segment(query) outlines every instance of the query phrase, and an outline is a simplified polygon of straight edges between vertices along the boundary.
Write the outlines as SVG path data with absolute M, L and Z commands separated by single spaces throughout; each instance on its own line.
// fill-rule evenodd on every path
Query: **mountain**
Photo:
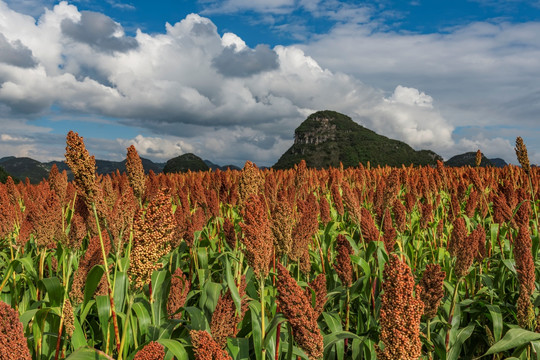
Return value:
M 356 166 L 360 163 L 366 165 L 369 160 L 371 166 L 384 165 L 394 166 L 409 165 L 435 165 L 437 160 L 443 160 L 440 156 L 429 150 L 416 151 L 404 142 L 388 138 L 378 134 L 356 123 L 349 117 L 340 113 L 326 110 L 317 112 L 309 116 L 295 131 L 295 138 L 294 143 L 280 158 L 273 168 L 278 169 L 290 168 L 304 159 L 307 166 L 317 168 L 338 167 L 340 162 L 346 167 Z
M 4 168 L 11 176 L 20 179 L 24 179 L 28 177 L 31 183 L 38 183 L 43 179 L 47 179 L 53 164 L 56 164 L 60 172 L 66 170 L 68 174 L 68 179 L 72 179 L 71 170 L 65 162 L 61 161 L 53 161 L 43 163 L 27 157 L 15 157 L 11 156 L 0 159 L 0 166 Z M 96 172 L 99 174 L 106 174 L 116 172 L 117 168 L 121 172 L 125 172 L 125 160 L 120 162 L 104 160 L 96 160 Z M 157 173 L 161 173 L 166 163 L 156 163 L 144 158 L 140 158 L 144 169 L 147 174 L 151 170 Z
M 218 169 L 222 171 L 231 170 L 240 170 L 242 169 L 237 166 L 233 165 L 226 165 L 222 166 L 215 164 L 209 160 L 204 160 L 204 163 L 213 171 L 217 170 Z
M 11 156 L 9 157 L 5 157 L 0 159 L 0 164 L 8 173 L 17 178 L 23 180 L 28 177 L 31 183 L 39 183 L 43 178 L 47 179 L 50 168 L 44 164 L 36 160 L 26 157 L 15 157 Z
M 493 166 L 498 167 L 504 167 L 508 165 L 504 159 L 500 158 L 491 158 L 493 159 L 488 159 L 492 162 Z
M 43 163 L 27 157 L 19 157 L 9 156 L 0 158 L 0 182 L 5 182 L 4 177 L 11 175 L 16 182 L 19 179 L 24 180 L 27 176 L 31 183 L 39 183 L 42 179 L 47 179 L 51 168 L 55 163 L 61 173 L 65 169 L 68 175 L 68 179 L 72 180 L 71 170 L 64 161 L 52 161 Z M 186 154 L 167 161 L 170 169 L 181 169 L 176 171 L 170 171 L 168 172 L 187 171 L 188 168 L 192 171 L 214 169 L 219 169 L 224 171 L 228 169 L 235 170 L 240 170 L 240 168 L 234 165 L 219 166 L 208 160 L 204 161 L 198 157 L 192 154 Z M 116 172 L 117 170 L 121 173 L 126 171 L 126 160 L 120 161 L 113 161 L 96 159 L 96 172 L 99 174 L 107 174 Z M 146 174 L 151 170 L 157 174 L 163 172 L 167 163 L 158 163 L 141 157 L 141 161 Z M 3 169 L 6 173 L 4 175 Z
M 187 153 L 174 158 L 167 161 L 163 169 L 163 173 L 168 173 L 187 172 L 188 170 L 195 171 L 207 171 L 211 168 L 199 157 L 191 153 Z
M 126 171 L 126 160 L 119 162 L 104 160 L 96 160 L 97 173 L 101 174 L 105 174 L 114 173 L 117 169 L 121 173 Z M 166 163 L 155 163 L 150 160 L 141 157 L 142 166 L 146 174 L 151 170 L 155 173 L 161 173 Z
M 461 154 L 454 156 L 445 162 L 445 166 L 454 167 L 467 166 L 476 167 L 476 152 L 466 152 L 468 153 Z M 507 165 L 507 164 L 504 160 L 499 158 L 491 159 L 486 157 L 482 153 L 482 159 L 480 165 L 482 167 L 490 166 L 497 167 L 503 167 Z
M 8 176 L 11 176 L 4 168 L 0 166 L 0 183 L 6 183 Z M 19 180 L 16 178 L 14 178 L 12 177 L 15 182 L 17 183 Z

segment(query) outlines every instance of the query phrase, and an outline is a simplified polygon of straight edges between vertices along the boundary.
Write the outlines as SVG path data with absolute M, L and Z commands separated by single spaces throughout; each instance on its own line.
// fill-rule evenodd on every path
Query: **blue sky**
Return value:
M 160 162 L 189 151 L 216 163 L 241 165 L 247 160 L 271 166 L 292 143 L 294 129 L 313 111 L 330 109 L 345 113 L 357 122 L 381 134 L 404 141 L 417 149 L 432 149 L 445 158 L 479 148 L 489 157 L 500 157 L 515 164 L 513 147 L 516 136 L 524 137 L 532 163 L 540 163 L 540 47 L 540 1 L 500 0 L 413 1 L 267 0 L 186 1 L 100 0 L 57 1 L 45 0 L 0 0 L 0 93 L 0 156 L 29 156 L 40 160 L 63 159 L 65 134 L 73 129 L 86 138 L 87 147 L 99 158 L 121 160 L 132 143 L 142 156 Z

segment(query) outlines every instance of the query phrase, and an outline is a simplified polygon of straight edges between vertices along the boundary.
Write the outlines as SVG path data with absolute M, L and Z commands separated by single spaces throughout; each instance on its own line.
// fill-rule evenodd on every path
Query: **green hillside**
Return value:
M 174 173 L 192 171 L 208 171 L 209 167 L 201 158 L 191 153 L 188 153 L 171 159 L 167 161 L 163 170 L 164 173 Z

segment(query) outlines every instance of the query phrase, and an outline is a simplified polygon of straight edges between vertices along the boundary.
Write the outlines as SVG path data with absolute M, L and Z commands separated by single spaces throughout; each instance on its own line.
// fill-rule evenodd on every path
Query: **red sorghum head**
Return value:
M 276 300 L 281 311 L 288 320 L 292 328 L 294 338 L 299 347 L 303 349 L 310 359 L 318 359 L 322 357 L 323 353 L 323 339 L 317 323 L 316 313 L 311 305 L 311 301 L 307 298 L 305 293 L 291 276 L 285 267 L 277 263 L 278 275 L 277 287 L 278 293 Z
M 218 345 L 222 348 L 224 348 L 227 342 L 227 337 L 235 337 L 238 325 L 241 322 L 248 307 L 248 302 L 246 296 L 246 283 L 245 276 L 243 276 L 238 291 L 241 299 L 241 308 L 237 309 L 233 300 L 230 289 L 223 295 L 219 297 L 216 307 L 212 315 L 210 326 L 212 336 Z
M 422 290 L 420 297 L 424 304 L 424 314 L 427 319 L 432 319 L 436 314 L 441 300 L 444 295 L 444 291 L 443 282 L 446 276 L 446 272 L 442 271 L 440 265 L 436 264 L 428 264 L 420 282 L 420 286 Z
M 182 270 L 183 269 L 177 268 L 171 277 L 171 282 L 167 304 L 167 312 L 170 318 L 179 319 L 181 318 L 181 313 L 177 312 L 180 308 L 184 306 L 188 294 L 191 286 L 191 282 L 187 279 Z
M 336 240 L 336 251 L 337 253 L 334 266 L 339 278 L 342 282 L 343 286 L 348 287 L 352 285 L 352 276 L 353 274 L 350 255 L 354 254 L 352 248 L 349 242 L 343 234 L 339 234 Z
M 380 325 L 381 329 L 380 338 L 384 345 L 384 350 L 376 347 L 378 360 L 393 360 L 397 359 L 408 360 L 416 360 L 421 356 L 420 323 L 424 305 L 420 299 L 421 287 L 415 287 L 414 279 L 408 265 L 401 261 L 397 255 L 391 254 L 389 260 L 384 266 L 380 315 Z
M 260 196 L 251 194 L 244 205 L 243 221 L 240 225 L 244 234 L 242 241 L 245 246 L 245 252 L 248 263 L 253 269 L 255 273 L 258 277 L 267 275 L 269 271 L 270 260 L 272 256 L 273 240 L 272 232 L 264 201 Z
M 293 244 L 293 237 L 292 239 L 295 218 L 293 212 L 293 210 L 287 200 L 279 198 L 276 202 L 271 215 L 272 221 L 271 225 L 276 253 L 278 257 L 290 254 Z
M 170 252 L 174 227 L 174 220 L 172 210 L 171 199 L 162 191 L 158 191 L 154 197 L 146 210 L 140 209 L 135 216 L 133 227 L 133 239 L 132 248 L 130 256 L 130 263 L 129 274 L 135 288 L 141 288 L 146 284 L 150 282 L 152 272 L 160 267 L 158 263 L 159 259 Z
M 528 174 L 530 173 L 530 167 L 528 155 L 527 153 L 527 149 L 521 137 L 517 137 L 516 140 L 516 145 L 515 150 L 517 158 L 523 170 Z
M 31 358 L 26 338 L 25 339 L 23 326 L 19 318 L 18 312 L 10 307 L 9 305 L 2 301 L 0 301 L 0 360 L 30 360 Z
M 376 226 L 372 216 L 370 212 L 366 208 L 362 208 L 361 211 L 362 216 L 360 225 L 363 240 L 367 243 L 373 241 L 378 241 L 380 237 L 380 233 L 378 228 Z
M 163 360 L 165 356 L 164 346 L 154 341 L 152 341 L 146 345 L 140 350 L 136 354 L 133 360 Z
M 232 359 L 228 353 L 219 346 L 208 332 L 203 330 L 191 330 L 190 333 L 191 338 L 195 357 L 196 360 L 227 360 Z
M 67 143 L 65 156 L 67 165 L 69 166 L 72 172 L 74 179 L 73 181 L 88 205 L 93 203 L 96 190 L 96 165 L 94 156 L 90 156 L 86 148 L 82 137 L 81 137 L 75 132 L 71 131 L 67 134 L 66 143 Z
M 320 273 L 312 282 L 309 283 L 309 288 L 306 288 L 305 291 L 306 296 L 310 301 L 312 298 L 312 290 L 315 295 L 315 303 L 313 307 L 314 313 L 315 318 L 317 319 L 323 311 L 326 300 L 327 292 L 326 281 L 326 277 L 324 273 Z M 310 302 L 313 304 L 313 301 Z
M 143 166 L 140 158 L 137 151 L 133 145 L 127 148 L 126 166 L 126 170 L 129 182 L 133 190 L 133 192 L 136 198 L 141 199 L 144 193 L 145 187 L 145 175 Z

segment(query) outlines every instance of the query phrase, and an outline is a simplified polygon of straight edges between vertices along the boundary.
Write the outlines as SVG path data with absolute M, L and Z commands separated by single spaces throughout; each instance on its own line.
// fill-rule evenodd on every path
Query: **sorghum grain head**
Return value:
M 337 254 L 335 262 L 334 267 L 344 287 L 350 287 L 352 283 L 352 276 L 353 274 L 350 255 L 354 254 L 352 248 L 349 242 L 343 234 L 339 234 L 336 240 L 336 250 Z
M 212 315 L 210 326 L 212 336 L 218 345 L 222 348 L 224 348 L 227 342 L 227 337 L 235 337 L 238 325 L 241 322 L 248 307 L 248 303 L 245 290 L 246 286 L 245 276 L 243 276 L 238 291 L 241 301 L 240 309 L 237 309 L 232 297 L 230 289 L 223 295 L 219 297 L 216 307 Z
M 19 314 L 7 304 L 0 300 L 0 360 L 11 360 L 15 359 L 20 360 L 30 360 L 31 358 L 26 339 L 24 335 L 23 325 L 19 319 Z
M 311 305 L 311 302 L 284 266 L 277 263 L 278 275 L 277 287 L 278 293 L 276 300 L 281 311 L 288 320 L 293 330 L 293 335 L 296 342 L 306 353 L 310 359 L 318 359 L 322 357 L 323 353 L 323 339 L 317 323 L 316 313 Z
M 96 190 L 96 165 L 94 156 L 90 156 L 86 148 L 82 137 L 79 136 L 77 132 L 70 131 L 67 135 L 66 143 L 67 143 L 65 156 L 67 165 L 69 166 L 73 174 L 75 184 L 77 188 L 81 193 L 88 205 L 93 203 Z
M 177 312 L 180 308 L 184 306 L 188 294 L 191 286 L 190 282 L 183 273 L 182 269 L 178 268 L 174 272 L 171 277 L 171 282 L 167 304 L 167 310 L 169 317 L 176 319 L 181 319 L 181 313 Z
M 480 166 L 482 158 L 482 153 L 479 148 L 476 153 L 475 162 L 475 166 L 478 167 Z
M 126 170 L 128 177 L 129 183 L 133 189 L 133 192 L 136 198 L 141 199 L 144 193 L 145 187 L 145 175 L 143 166 L 140 158 L 135 148 L 132 144 L 131 146 L 127 148 Z
M 515 150 L 517 158 L 523 170 L 528 174 L 530 173 L 530 167 L 528 155 L 527 153 L 527 149 L 521 137 L 517 137 L 516 140 L 516 145 Z
M 444 295 L 444 291 L 443 282 L 446 276 L 445 272 L 441 270 L 440 265 L 436 264 L 428 264 L 420 282 L 420 286 L 422 290 L 420 297 L 424 304 L 424 314 L 427 319 L 432 319 L 436 314 L 441 300 Z
M 195 357 L 196 360 L 227 360 L 232 359 L 228 353 L 220 348 L 220 347 L 211 336 L 207 331 L 201 330 L 191 330 L 190 333 L 191 338 Z
M 387 360 L 401 359 L 406 360 L 416 360 L 421 356 L 420 321 L 423 311 L 424 303 L 419 299 L 421 292 L 420 286 L 415 288 L 414 279 L 408 265 L 401 261 L 397 255 L 391 254 L 389 259 L 384 268 L 383 275 L 383 292 L 381 300 L 380 318 L 379 322 L 381 327 L 380 339 L 384 345 L 384 350 L 376 347 L 378 359 Z
M 165 356 L 164 346 L 154 341 L 151 342 L 144 346 L 141 350 L 137 352 L 133 360 L 163 360 Z
M 273 241 L 272 232 L 269 221 L 266 208 L 264 204 L 264 200 L 258 195 L 251 195 L 245 203 L 243 216 L 244 220 L 240 225 L 244 234 L 242 241 L 245 246 L 245 252 L 248 263 L 253 269 L 255 273 L 258 277 L 268 275 L 270 262 L 272 255 Z

